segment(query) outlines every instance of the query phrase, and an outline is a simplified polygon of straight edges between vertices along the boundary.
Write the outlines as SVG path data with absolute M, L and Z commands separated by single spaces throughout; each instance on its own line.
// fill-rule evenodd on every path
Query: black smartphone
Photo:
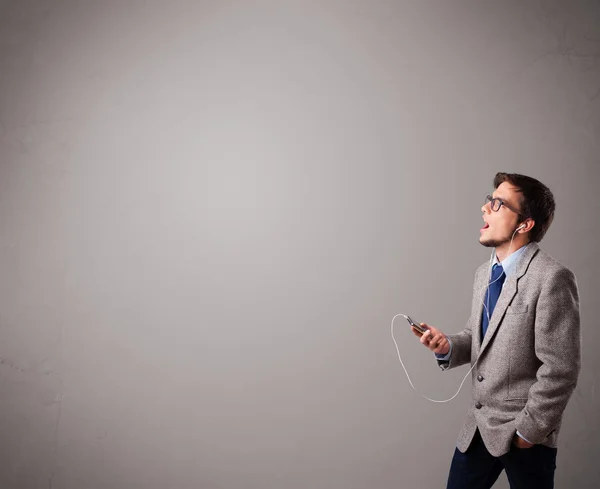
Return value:
M 428 330 L 419 324 L 413 321 L 409 316 L 405 316 L 405 317 L 411 326 L 416 329 L 416 330 L 422 334 L 423 334 Z

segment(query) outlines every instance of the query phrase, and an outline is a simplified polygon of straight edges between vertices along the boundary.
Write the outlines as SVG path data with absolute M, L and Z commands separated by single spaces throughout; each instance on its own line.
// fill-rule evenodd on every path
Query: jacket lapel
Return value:
M 508 307 L 515 295 L 518 289 L 517 284 L 519 278 L 525 274 L 531 260 L 540 248 L 536 243 L 530 243 L 516 264 L 515 272 L 506 278 L 503 287 L 489 323 L 487 331 L 482 343 L 478 339 L 478 346 L 480 345 L 478 354 L 482 354 L 491 341 L 495 333 L 500 326 L 503 317 Z M 481 338 L 481 322 L 483 311 L 483 301 L 485 297 L 486 285 L 484 281 L 484 289 L 481 295 L 481 313 L 479 316 L 479 326 L 477 338 Z M 489 276 L 484 277 L 489 282 Z

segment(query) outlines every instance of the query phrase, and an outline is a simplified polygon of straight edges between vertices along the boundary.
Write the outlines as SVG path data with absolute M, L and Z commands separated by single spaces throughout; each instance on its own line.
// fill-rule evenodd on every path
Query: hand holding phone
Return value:
M 420 336 L 421 340 L 421 343 L 435 353 L 444 354 L 448 354 L 450 347 L 448 339 L 442 332 L 431 326 L 423 326 L 412 320 L 409 316 L 403 315 L 408 321 L 416 335 Z M 427 331 L 429 334 L 424 336 Z

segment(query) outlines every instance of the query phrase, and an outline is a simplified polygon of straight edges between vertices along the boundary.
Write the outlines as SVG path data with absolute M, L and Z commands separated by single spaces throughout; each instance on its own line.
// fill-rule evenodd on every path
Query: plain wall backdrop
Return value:
M 558 455 L 557 488 L 592 489 L 600 479 L 600 394 L 595 390 L 600 368 L 598 232 L 600 172 L 600 5 L 597 1 L 179 1 L 0 0 L 0 487 L 11 489 L 321 489 L 429 489 L 444 487 L 456 439 L 470 402 L 470 380 L 452 403 L 430 404 L 412 390 L 401 367 L 390 334 L 390 319 L 401 311 L 450 333 L 462 330 L 469 316 L 474 271 L 491 253 L 478 243 L 482 204 L 497 171 L 519 172 L 538 178 L 553 190 L 557 203 L 555 221 L 541 246 L 576 273 L 581 295 L 583 369 L 564 421 Z M 432 398 L 453 396 L 468 367 L 443 373 L 399 317 L 395 333 L 407 368 L 419 390 Z M 496 487 L 508 487 L 504 475 Z

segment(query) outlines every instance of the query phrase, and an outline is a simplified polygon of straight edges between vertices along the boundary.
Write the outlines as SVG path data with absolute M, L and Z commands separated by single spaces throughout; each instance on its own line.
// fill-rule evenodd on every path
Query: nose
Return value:
M 481 208 L 481 211 L 485 214 L 490 214 L 491 212 L 491 202 L 485 202 Z

